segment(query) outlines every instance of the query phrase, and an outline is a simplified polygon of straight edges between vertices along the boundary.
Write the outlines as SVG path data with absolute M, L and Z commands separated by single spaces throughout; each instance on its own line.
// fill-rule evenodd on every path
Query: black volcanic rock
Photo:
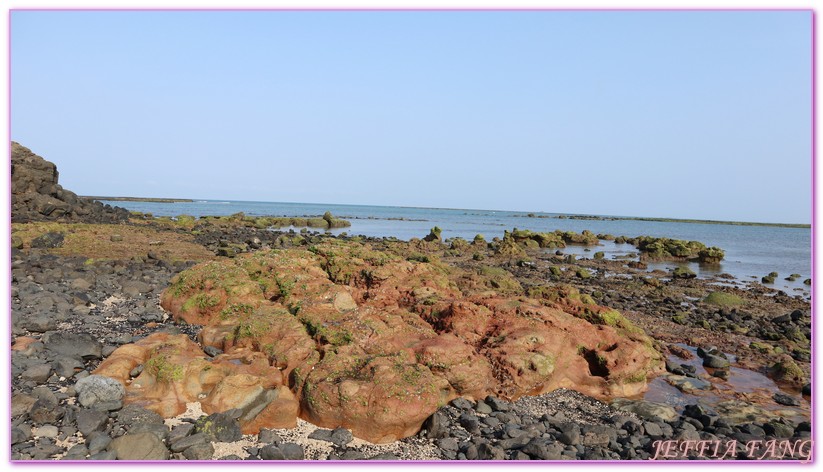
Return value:
M 118 223 L 128 220 L 129 212 L 122 208 L 105 205 L 99 202 L 79 197 L 74 193 L 62 188 L 58 183 L 59 174 L 56 165 L 35 154 L 29 149 L 15 142 L 11 142 L 11 160 L 12 222 L 49 221 L 99 223 Z

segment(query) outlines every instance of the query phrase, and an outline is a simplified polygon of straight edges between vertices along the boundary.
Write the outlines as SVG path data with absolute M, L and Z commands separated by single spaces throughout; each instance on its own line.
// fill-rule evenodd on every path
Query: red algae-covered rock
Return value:
M 351 429 L 355 435 L 376 443 L 390 442 L 417 432 L 425 419 L 435 410 L 456 396 L 447 380 L 432 373 L 429 368 L 416 362 L 413 352 L 401 351 L 394 354 L 371 355 L 352 345 L 328 353 L 309 375 L 303 389 L 303 410 L 306 419 L 320 426 L 331 428 L 341 426 Z
M 95 370 L 94 374 L 112 377 L 126 386 L 125 402 L 137 404 L 168 418 L 185 412 L 187 403 L 200 401 L 205 413 L 220 412 L 235 408 L 245 410 L 240 426 L 247 430 L 259 427 L 257 417 L 269 408 L 265 416 L 267 424 L 277 424 L 287 427 L 296 425 L 297 401 L 284 385 L 281 370 L 271 368 L 265 355 L 256 351 L 236 352 L 209 359 L 199 346 L 184 335 L 170 335 L 166 333 L 156 333 L 133 344 L 121 346 Z M 129 373 L 140 364 L 144 367 L 137 377 L 131 379 Z M 281 416 L 274 418 L 271 410 L 279 412 Z M 269 405 L 277 400 L 275 409 Z
M 218 261 L 211 261 L 197 266 L 195 270 L 184 271 L 173 278 L 171 287 L 164 292 L 161 299 L 161 306 L 174 314 L 176 319 L 181 319 L 191 324 L 209 325 L 217 315 L 225 315 L 224 310 L 239 306 L 253 308 L 259 305 L 264 295 L 264 291 L 242 267 L 222 263 Z
M 161 296 L 161 304 L 177 319 L 204 325 L 198 340 L 225 352 L 211 359 L 184 336 L 154 335 L 118 349 L 96 372 L 121 380 L 127 387 L 126 402 L 139 403 L 167 417 L 182 412 L 187 402 L 200 401 L 208 413 L 240 408 L 243 433 L 255 433 L 261 428 L 293 427 L 298 416 L 324 427 L 347 427 L 356 436 L 374 442 L 389 442 L 415 433 L 436 409 L 458 396 L 476 399 L 492 394 L 510 399 L 566 387 L 597 397 L 638 393 L 646 387 L 646 378 L 660 371 L 660 357 L 646 336 L 616 312 L 599 306 L 572 290 L 545 288 L 529 291 L 529 298 L 506 270 L 488 267 L 472 274 L 421 256 L 400 257 L 403 248 L 419 250 L 418 246 L 393 247 L 385 253 L 354 242 L 330 241 L 303 249 L 262 251 L 219 262 L 201 264 L 181 273 Z M 129 380 L 129 372 L 141 363 L 145 367 L 139 377 Z
M 435 337 L 422 340 L 413 347 L 416 361 L 425 366 L 434 374 L 445 378 L 453 390 L 462 396 L 473 400 L 484 398 L 493 388 L 493 374 L 491 365 L 486 358 L 478 354 L 473 347 L 465 343 L 453 334 L 445 333 Z

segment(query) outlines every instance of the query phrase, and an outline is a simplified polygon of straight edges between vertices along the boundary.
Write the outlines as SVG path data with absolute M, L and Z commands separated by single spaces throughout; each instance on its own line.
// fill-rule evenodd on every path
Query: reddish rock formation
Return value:
M 649 339 L 615 311 L 600 307 L 571 290 L 547 288 L 530 292 L 533 297 L 503 295 L 523 290 L 501 279 L 501 268 L 486 275 L 471 274 L 437 263 L 420 263 L 351 242 L 332 241 L 303 250 L 280 250 L 253 253 L 235 259 L 198 265 L 179 275 L 162 295 L 162 305 L 178 319 L 205 326 L 200 335 L 201 343 L 226 351 L 211 360 L 191 341 L 151 337 L 117 350 L 97 371 L 127 383 L 127 401 L 137 402 L 166 416 L 180 412 L 188 401 L 201 401 L 208 412 L 242 408 L 241 424 L 245 432 L 293 424 L 298 416 L 325 427 L 345 426 L 359 437 L 375 442 L 388 442 L 415 433 L 433 411 L 457 396 L 481 398 L 490 393 L 510 399 L 566 387 L 597 397 L 635 394 L 645 389 L 647 377 L 659 372 L 661 362 Z M 157 367 L 159 355 L 185 370 L 164 375 Z M 140 363 L 150 367 L 130 382 L 128 372 Z

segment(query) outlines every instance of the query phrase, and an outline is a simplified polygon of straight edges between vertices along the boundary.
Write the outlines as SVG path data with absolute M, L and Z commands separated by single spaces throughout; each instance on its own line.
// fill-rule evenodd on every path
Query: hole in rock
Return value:
M 601 357 L 596 351 L 592 350 L 584 349 L 581 354 L 588 364 L 590 373 L 593 376 L 606 378 L 609 376 L 609 372 L 605 358 Z

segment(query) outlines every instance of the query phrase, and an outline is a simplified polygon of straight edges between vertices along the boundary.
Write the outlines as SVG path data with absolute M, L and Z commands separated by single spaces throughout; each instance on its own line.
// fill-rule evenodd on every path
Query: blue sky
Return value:
M 58 165 L 63 186 L 80 194 L 443 207 L 803 223 L 811 220 L 811 12 L 607 12 L 64 12 L 12 11 L 11 16 L 12 138 Z

